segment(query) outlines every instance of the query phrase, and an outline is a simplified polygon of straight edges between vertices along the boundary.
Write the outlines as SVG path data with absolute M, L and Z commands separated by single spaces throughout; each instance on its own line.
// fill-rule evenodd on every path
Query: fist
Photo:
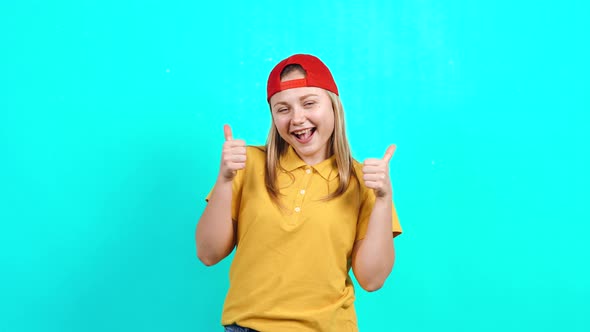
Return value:
M 227 123 L 224 127 L 224 131 L 225 141 L 223 145 L 221 165 L 220 168 L 220 176 L 223 180 L 230 181 L 235 177 L 237 170 L 244 169 L 246 160 L 246 143 L 242 140 L 233 140 L 231 128 Z
M 367 159 L 364 161 L 362 170 L 363 174 L 363 179 L 366 187 L 373 189 L 377 197 L 392 197 L 392 188 L 389 173 L 389 163 L 395 151 L 396 147 L 394 144 L 388 147 L 383 159 Z

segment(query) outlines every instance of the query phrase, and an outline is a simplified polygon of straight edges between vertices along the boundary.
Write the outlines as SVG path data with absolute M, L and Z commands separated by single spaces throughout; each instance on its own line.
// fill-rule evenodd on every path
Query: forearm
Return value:
M 353 261 L 353 269 L 356 277 L 362 287 L 370 292 L 381 288 L 392 269 L 394 261 L 394 249 L 391 225 L 392 215 L 392 201 L 390 196 L 377 198 L 370 216 L 365 237 L 354 254 Z
M 234 228 L 231 216 L 232 186 L 232 182 L 226 180 L 218 179 L 203 213 L 198 223 L 196 233 L 197 255 L 202 262 L 208 266 L 215 264 L 227 256 L 233 250 L 234 244 Z

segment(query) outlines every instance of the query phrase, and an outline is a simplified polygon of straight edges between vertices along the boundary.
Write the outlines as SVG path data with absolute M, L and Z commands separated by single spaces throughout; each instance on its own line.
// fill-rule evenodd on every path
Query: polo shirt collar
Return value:
M 336 177 L 338 173 L 335 157 L 334 155 L 329 158 L 311 167 L 315 169 L 325 180 L 330 180 Z M 298 168 L 304 167 L 308 166 L 297 154 L 291 146 L 289 146 L 286 154 L 282 157 L 281 162 L 281 166 L 286 170 L 290 172 Z

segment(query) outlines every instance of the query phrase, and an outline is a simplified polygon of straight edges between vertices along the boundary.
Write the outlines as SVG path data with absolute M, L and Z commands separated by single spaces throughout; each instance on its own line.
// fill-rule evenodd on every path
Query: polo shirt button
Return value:
M 306 169 L 306 173 L 309 174 L 311 173 L 311 169 Z
M 301 209 L 299 208 L 301 207 L 295 207 L 294 211 L 295 209 L 295 212 L 299 213 Z
M 300 194 L 303 195 L 305 194 L 305 190 L 301 189 L 303 190 L 300 190 Z

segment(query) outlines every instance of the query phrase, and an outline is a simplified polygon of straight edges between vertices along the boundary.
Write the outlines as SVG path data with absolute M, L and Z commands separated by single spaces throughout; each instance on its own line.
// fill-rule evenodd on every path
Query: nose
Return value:
M 292 123 L 295 125 L 299 125 L 304 123 L 306 120 L 305 110 L 299 107 L 295 107 L 293 111 Z

